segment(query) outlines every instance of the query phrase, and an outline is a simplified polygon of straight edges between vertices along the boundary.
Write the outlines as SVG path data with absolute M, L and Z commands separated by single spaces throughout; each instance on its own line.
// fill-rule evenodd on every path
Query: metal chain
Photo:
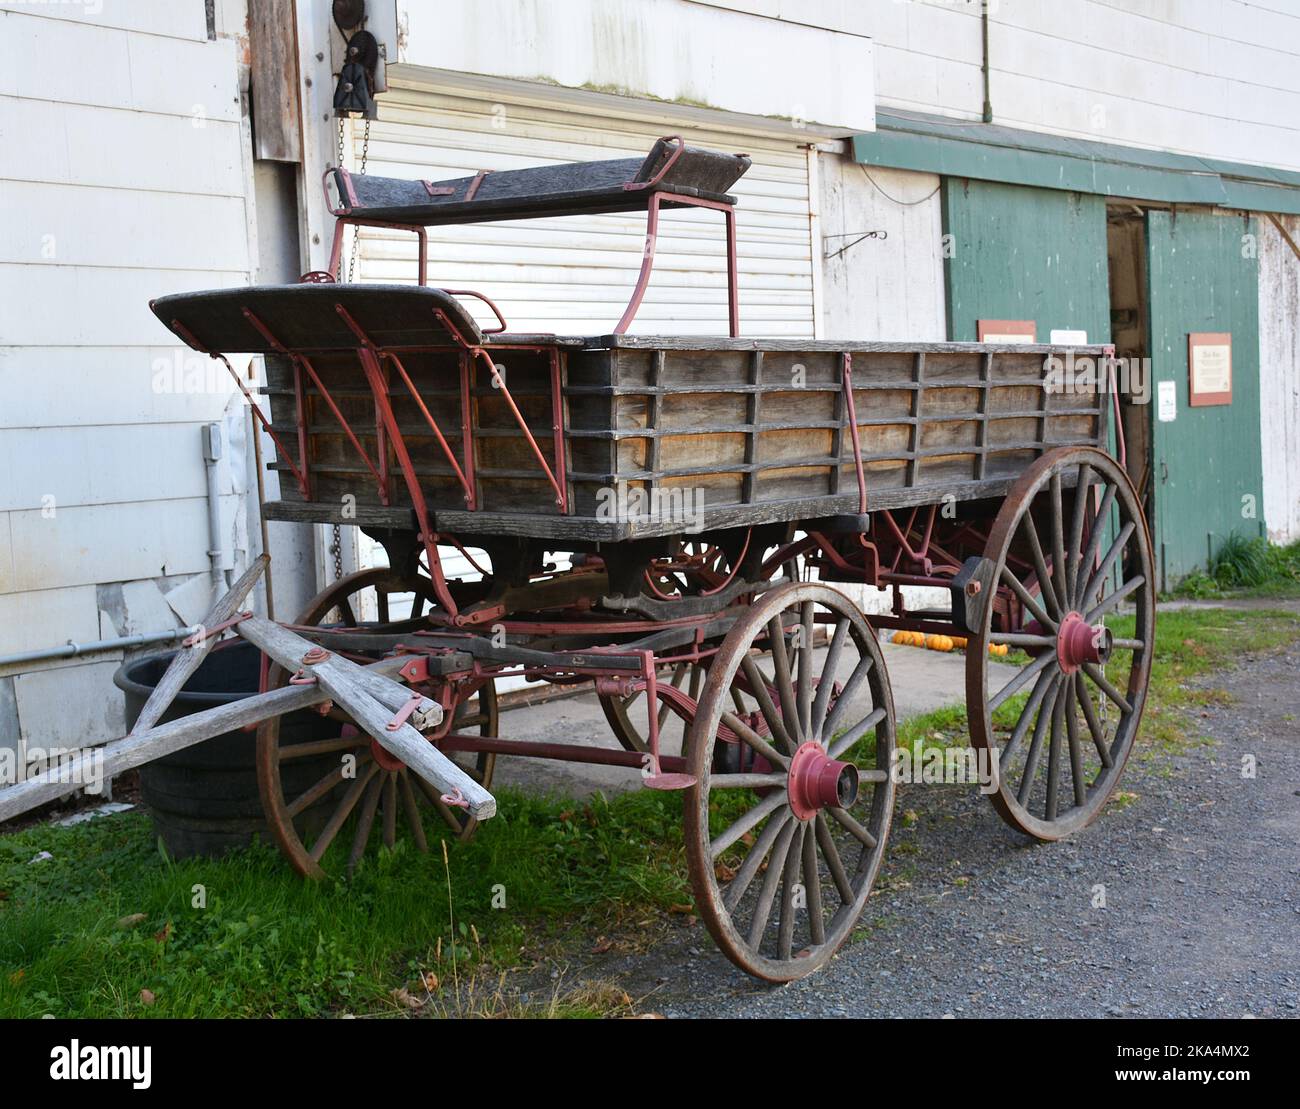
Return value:
M 332 556 L 334 576 L 336 581 L 343 577 L 343 553 L 341 525 L 335 523 L 332 527 L 329 551 Z M 340 116 L 338 121 L 337 142 L 337 163 L 340 168 L 344 166 L 346 151 L 344 117 Z M 368 160 L 371 121 L 367 119 L 364 127 L 362 150 L 358 173 L 364 176 Z M 358 244 L 358 237 L 354 228 L 347 273 L 347 280 L 350 284 L 354 278 Z
M 358 175 L 365 175 L 368 159 L 368 152 L 370 140 L 371 121 L 367 119 L 364 126 L 362 149 L 358 170 Z M 359 239 L 359 231 L 354 228 L 347 275 L 347 280 L 350 284 L 354 278 Z M 342 164 L 343 132 L 343 122 L 340 118 L 340 165 Z

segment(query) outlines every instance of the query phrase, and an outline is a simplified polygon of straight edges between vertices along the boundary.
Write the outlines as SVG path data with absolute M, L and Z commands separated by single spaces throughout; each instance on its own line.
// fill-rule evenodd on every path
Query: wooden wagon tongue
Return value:
M 287 713 L 333 700 L 348 713 L 363 732 L 438 790 L 448 803 L 464 806 L 479 821 L 496 814 L 495 797 L 430 743 L 417 729 L 436 727 L 443 719 L 442 707 L 393 679 L 410 657 L 389 658 L 364 667 L 324 650 L 288 629 L 239 609 L 270 561 L 263 554 L 214 605 L 199 628 L 173 660 L 146 703 L 131 733 L 100 748 L 85 749 L 75 758 L 0 792 L 0 823 L 66 794 L 79 782 L 90 780 L 89 768 L 108 778 L 224 733 Z M 221 634 L 231 628 L 299 679 L 291 685 L 219 706 L 161 725 L 156 724 Z

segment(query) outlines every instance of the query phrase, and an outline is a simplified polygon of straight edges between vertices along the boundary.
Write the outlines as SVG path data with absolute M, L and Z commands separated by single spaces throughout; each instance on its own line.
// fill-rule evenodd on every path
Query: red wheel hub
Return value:
M 1105 663 L 1110 656 L 1113 644 L 1112 634 L 1104 624 L 1093 626 L 1088 624 L 1082 615 L 1076 611 L 1070 611 L 1062 620 L 1058 629 L 1056 651 L 1061 670 L 1068 675 L 1086 663 Z
M 370 744 L 372 756 L 379 767 L 386 771 L 395 771 L 404 769 L 406 765 L 403 761 L 383 747 L 378 742 L 372 738 Z
M 853 764 L 831 759 L 819 743 L 810 741 L 801 745 L 796 751 L 791 761 L 787 788 L 791 810 L 799 820 L 808 821 L 821 809 L 827 807 L 848 808 L 857 800 L 859 785 L 858 770 Z

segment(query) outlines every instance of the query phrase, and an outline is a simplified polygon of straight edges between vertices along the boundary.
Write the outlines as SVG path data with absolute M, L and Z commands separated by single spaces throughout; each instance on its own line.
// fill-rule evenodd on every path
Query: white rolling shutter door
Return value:
M 792 127 L 789 136 L 745 133 L 578 112 L 570 106 L 539 107 L 460 92 L 424 91 L 394 83 L 380 99 L 380 116 L 371 126 L 368 173 L 430 181 L 550 163 L 644 156 L 657 136 L 680 133 L 689 144 L 751 155 L 754 164 L 736 186 L 741 330 L 747 336 L 808 337 L 813 335 L 813 280 L 810 242 L 806 137 Z M 608 334 L 619 318 L 635 283 L 644 242 L 645 213 L 543 219 L 429 228 L 429 284 L 482 291 L 501 307 L 512 331 Z M 674 209 L 662 215 L 655 266 L 649 289 L 631 332 L 643 334 L 726 334 L 725 240 L 719 212 Z M 362 230 L 355 278 L 365 281 L 406 281 L 415 278 L 415 237 L 402 231 Z M 360 127 L 356 128 L 353 169 L 360 154 Z

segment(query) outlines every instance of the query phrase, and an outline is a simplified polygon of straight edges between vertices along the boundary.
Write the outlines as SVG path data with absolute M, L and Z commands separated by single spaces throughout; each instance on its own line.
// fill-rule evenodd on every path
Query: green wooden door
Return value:
M 1225 537 L 1235 532 L 1250 536 L 1263 535 L 1259 382 L 1257 226 L 1255 220 L 1197 212 L 1150 211 L 1147 216 L 1148 286 L 1151 346 L 1152 536 L 1160 588 L 1170 588 L 1191 571 L 1202 568 Z M 1189 406 L 1188 334 L 1194 332 L 1231 332 L 1232 403 L 1206 407 Z M 1174 419 L 1161 419 L 1160 383 L 1173 382 Z
M 1089 344 L 1110 342 L 1109 292 L 1105 201 L 1101 196 L 947 177 L 943 183 L 943 228 L 949 340 L 976 341 L 978 319 L 1035 320 L 1038 342 L 1047 343 L 1053 329 L 1086 331 Z

